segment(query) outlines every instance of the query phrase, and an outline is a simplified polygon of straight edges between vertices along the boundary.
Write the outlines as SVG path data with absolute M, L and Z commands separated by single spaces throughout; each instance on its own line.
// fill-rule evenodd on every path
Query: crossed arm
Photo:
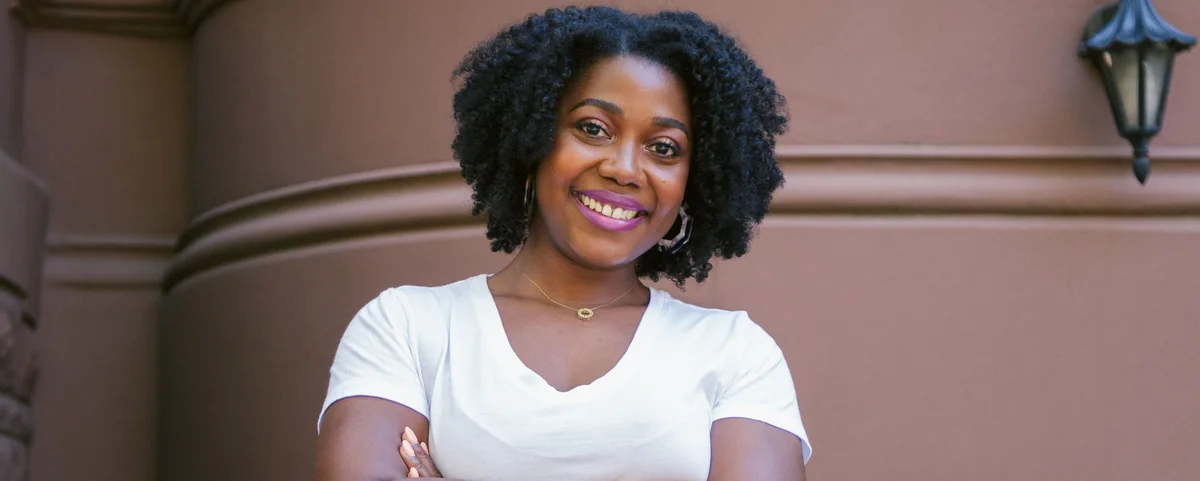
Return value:
M 318 439 L 316 461 L 316 481 L 391 481 L 405 479 L 409 469 L 399 452 L 405 427 L 411 428 L 420 439 L 428 439 L 428 420 L 414 410 L 390 401 L 369 397 L 350 397 L 333 403 L 326 412 Z M 805 477 L 801 442 L 793 434 L 764 423 L 743 418 L 728 418 L 715 421 L 711 430 L 712 457 L 708 481 L 737 481 L 751 479 L 758 481 L 804 481 Z

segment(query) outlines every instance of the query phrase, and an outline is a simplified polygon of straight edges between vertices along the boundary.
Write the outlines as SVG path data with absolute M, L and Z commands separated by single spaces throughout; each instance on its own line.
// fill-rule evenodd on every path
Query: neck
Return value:
M 511 289 L 510 293 L 539 298 L 543 296 L 522 274 L 531 279 L 556 301 L 571 305 L 583 306 L 608 302 L 630 290 L 638 281 L 633 263 L 611 268 L 600 268 L 585 266 L 569 258 L 559 249 L 541 236 L 531 235 L 519 252 L 508 265 L 494 276 L 504 279 Z M 626 301 L 638 302 L 644 297 L 635 290 L 622 299 L 622 305 Z

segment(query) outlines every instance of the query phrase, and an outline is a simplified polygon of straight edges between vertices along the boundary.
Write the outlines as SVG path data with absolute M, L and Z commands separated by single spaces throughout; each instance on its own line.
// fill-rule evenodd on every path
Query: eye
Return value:
M 673 158 L 680 155 L 680 148 L 671 142 L 663 141 L 658 141 L 648 146 L 648 150 L 652 153 L 661 157 Z
M 610 136 L 602 124 L 593 120 L 583 120 L 576 125 L 578 129 L 590 137 L 607 138 Z

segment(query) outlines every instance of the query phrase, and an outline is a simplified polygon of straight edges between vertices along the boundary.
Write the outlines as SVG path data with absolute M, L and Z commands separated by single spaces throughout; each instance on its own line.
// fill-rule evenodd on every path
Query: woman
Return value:
M 487 215 L 487 234 L 494 250 L 519 251 L 503 270 L 438 287 L 405 286 L 387 290 L 365 306 L 349 324 L 336 354 L 319 430 L 317 471 L 320 481 L 355 481 L 439 476 L 476 481 L 507 480 L 804 480 L 804 464 L 810 453 L 789 370 L 775 341 L 744 313 L 696 307 L 641 283 L 639 279 L 705 280 L 713 255 L 729 258 L 746 254 L 753 227 L 761 221 L 783 177 L 774 158 L 774 137 L 785 129 L 784 103 L 773 84 L 731 38 L 693 13 L 630 14 L 611 8 L 568 8 L 530 17 L 470 52 L 455 73 L 463 82 L 453 101 L 458 130 L 452 148 L 474 193 L 474 213 Z

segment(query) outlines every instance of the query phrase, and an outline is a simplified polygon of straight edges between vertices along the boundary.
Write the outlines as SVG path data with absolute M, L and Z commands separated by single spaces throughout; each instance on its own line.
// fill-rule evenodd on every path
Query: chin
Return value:
M 633 263 L 642 253 L 638 246 L 619 243 L 598 241 L 594 239 L 589 239 L 576 242 L 568 241 L 569 250 L 580 264 L 596 268 L 614 268 Z

